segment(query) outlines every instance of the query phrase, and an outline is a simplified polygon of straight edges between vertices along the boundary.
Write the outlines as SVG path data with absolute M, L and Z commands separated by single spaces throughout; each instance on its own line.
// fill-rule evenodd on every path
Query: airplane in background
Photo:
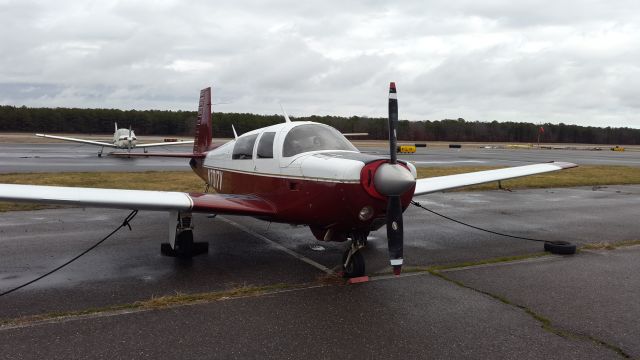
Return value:
M 368 233 L 386 225 L 390 263 L 396 275 L 400 273 L 403 262 L 403 213 L 414 197 L 461 187 L 560 170 L 578 166 L 567 162 L 553 162 L 453 175 L 416 179 L 416 166 L 397 158 L 398 103 L 395 83 L 389 83 L 389 157 L 361 153 L 337 130 L 327 125 L 304 121 L 291 121 L 285 114 L 285 122 L 247 132 L 220 146 L 212 146 L 211 101 L 211 87 L 201 90 L 193 151 L 186 153 L 129 154 L 133 156 L 165 156 L 187 158 L 192 169 L 205 183 L 205 191 L 196 193 L 47 186 L 0 184 L 0 200 L 139 210 L 163 211 L 169 214 L 169 242 L 161 244 L 162 253 L 169 256 L 190 257 L 207 251 L 208 243 L 194 242 L 192 216 L 194 212 L 251 216 L 262 220 L 308 226 L 318 241 L 351 242 L 343 254 L 342 263 L 345 278 L 365 275 L 365 262 L 360 250 L 366 246 Z
M 97 157 L 101 157 L 105 146 L 118 149 L 125 149 L 129 152 L 135 147 L 143 148 L 145 153 L 147 153 L 147 148 L 152 147 L 188 144 L 193 143 L 193 140 L 187 141 L 166 142 L 142 144 L 137 143 L 137 138 L 130 125 L 129 129 L 123 128 L 118 128 L 117 123 L 115 123 L 115 129 L 112 142 L 108 143 L 99 141 L 50 135 L 44 134 L 35 134 L 35 136 L 60 140 L 81 143 L 98 146 L 102 146 Z

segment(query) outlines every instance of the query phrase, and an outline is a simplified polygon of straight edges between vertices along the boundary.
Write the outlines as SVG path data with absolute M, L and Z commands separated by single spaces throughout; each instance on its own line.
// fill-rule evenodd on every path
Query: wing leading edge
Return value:
M 276 210 L 269 202 L 255 196 L 200 193 L 166 192 L 160 191 L 86 188 L 28 185 L 0 184 L 0 200 L 5 201 L 72 205 L 91 207 L 163 211 L 185 211 L 252 216 L 267 216 L 275 214 Z
M 54 139 L 73 142 L 88 144 L 99 146 L 110 147 L 115 148 L 116 146 L 114 144 L 96 141 L 82 139 L 76 138 L 57 136 L 42 134 L 35 134 L 36 136 L 41 137 Z
M 461 187 L 515 178 L 577 167 L 576 164 L 565 162 L 552 162 L 546 163 L 483 171 L 452 175 L 420 179 L 416 181 L 414 196 L 422 195 Z

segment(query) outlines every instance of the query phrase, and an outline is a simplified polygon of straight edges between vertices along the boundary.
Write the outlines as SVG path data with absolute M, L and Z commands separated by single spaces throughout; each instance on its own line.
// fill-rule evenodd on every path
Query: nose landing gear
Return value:
M 343 277 L 348 278 L 360 277 L 365 275 L 365 261 L 363 256 L 360 251 L 360 250 L 366 246 L 368 232 L 366 233 L 359 232 L 351 235 L 352 240 L 350 248 L 345 251 L 342 258 L 343 273 Z

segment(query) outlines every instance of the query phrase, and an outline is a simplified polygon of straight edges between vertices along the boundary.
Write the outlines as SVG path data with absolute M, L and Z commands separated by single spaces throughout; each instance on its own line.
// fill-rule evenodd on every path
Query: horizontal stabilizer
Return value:
M 136 144 L 137 149 L 138 148 L 143 148 L 156 147 L 165 146 L 180 145 L 184 145 L 193 144 L 195 140 L 188 140 L 186 141 L 167 142 L 153 143 L 144 143 L 140 144 L 140 143 Z
M 138 153 L 130 152 L 132 153 L 126 152 L 113 152 L 109 154 L 109 156 L 122 157 L 162 157 L 185 158 L 205 158 L 206 154 L 183 153 L 179 152 L 164 152 L 144 153 L 136 152 Z

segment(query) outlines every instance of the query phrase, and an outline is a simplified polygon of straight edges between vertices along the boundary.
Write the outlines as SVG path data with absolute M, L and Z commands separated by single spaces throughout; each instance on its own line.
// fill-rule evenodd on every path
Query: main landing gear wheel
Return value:
M 187 259 L 200 254 L 208 253 L 208 242 L 193 242 L 193 232 L 190 230 L 185 230 L 176 235 L 174 247 L 173 249 L 169 243 L 161 243 L 161 253 L 166 256 Z
M 544 250 L 553 254 L 567 255 L 571 255 L 576 253 L 576 245 L 565 241 L 557 241 L 553 242 L 544 242 Z
M 191 213 L 171 212 L 169 215 L 170 226 L 169 235 L 174 237 L 173 244 L 167 243 L 161 243 L 161 254 L 165 256 L 181 258 L 190 258 L 200 254 L 204 254 L 208 252 L 208 242 L 194 242 L 192 222 L 191 221 Z M 174 222 L 177 222 L 175 228 L 171 227 Z
M 343 255 L 342 261 L 343 269 L 343 277 L 348 278 L 352 278 L 364 276 L 365 272 L 365 263 L 363 255 L 358 251 L 352 253 L 350 257 L 351 249 L 348 249 Z

